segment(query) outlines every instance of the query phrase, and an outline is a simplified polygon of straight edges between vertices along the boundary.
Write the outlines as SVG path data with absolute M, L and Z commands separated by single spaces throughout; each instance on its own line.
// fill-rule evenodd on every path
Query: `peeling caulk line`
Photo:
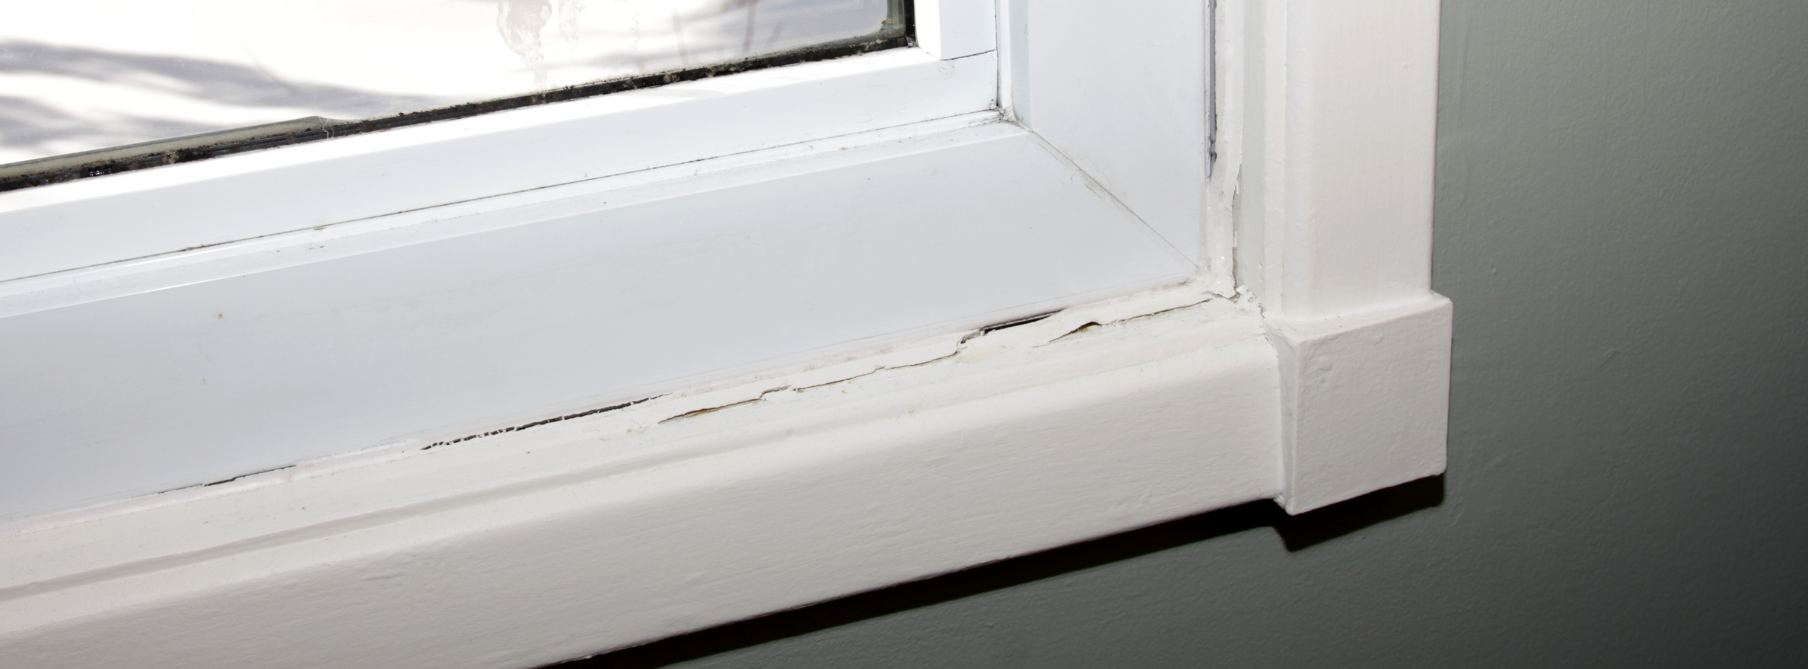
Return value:
M 568 433 L 543 437 L 559 441 L 595 443 L 643 433 L 675 417 L 695 417 L 738 406 L 798 400 L 816 390 L 886 373 L 939 364 L 973 363 L 1001 353 L 1045 346 L 1094 325 L 1104 325 L 1151 316 L 1218 299 L 1202 281 L 1193 281 L 1031 317 L 1014 319 L 967 331 L 930 337 L 893 347 L 875 355 L 744 382 L 728 382 L 710 389 L 660 395 L 441 441 L 422 447 L 407 442 L 387 444 L 215 482 L 157 493 L 0 524 L 0 537 L 20 535 L 300 481 L 330 476 L 414 457 L 447 457 L 439 446 L 464 443 L 463 449 L 489 446 L 483 439 L 532 430 L 562 430 Z M 1254 313 L 1256 306 L 1246 298 L 1233 301 L 1238 308 Z
M 1061 312 L 1059 311 L 1052 311 L 1023 318 L 1003 322 L 982 327 L 963 337 L 960 342 L 964 343 L 974 338 L 988 334 L 992 332 L 1034 323 L 1044 320 Z
M 294 464 L 257 471 L 240 475 L 208 483 L 187 487 L 211 487 L 229 483 L 252 477 L 292 468 L 299 465 Z
M 876 366 L 864 372 L 810 385 L 802 385 L 788 389 L 795 393 L 798 393 L 847 383 L 889 370 L 899 370 L 928 365 L 951 358 L 959 354 L 960 345 L 977 334 L 976 331 L 962 336 L 960 340 L 940 354 L 916 362 Z
M 236 476 L 232 478 L 0 524 L 0 536 L 24 534 L 332 474 L 426 454 L 440 447 L 562 424 L 576 424 L 610 418 L 614 423 L 582 426 L 589 438 L 608 438 L 639 432 L 676 419 L 701 416 L 729 408 L 789 398 L 888 372 L 942 363 L 977 362 L 1006 351 L 1045 346 L 1093 326 L 1144 318 L 1205 302 L 1216 297 L 1200 280 L 1049 313 L 1009 320 L 965 332 L 934 337 L 868 357 L 787 374 L 774 379 L 722 387 L 694 394 L 672 393 L 582 411 L 432 443 L 423 447 L 391 444 Z M 1245 295 L 1233 302 L 1242 310 L 1258 313 L 1256 303 Z
M 768 393 L 764 393 L 761 397 L 719 406 L 699 409 L 694 410 L 660 420 L 659 423 L 664 423 L 707 414 L 735 407 L 762 401 Z
M 1091 325 L 1105 325 L 1199 304 L 1218 297 L 1210 288 L 1209 281 L 1196 278 L 1177 285 L 1063 310 L 1035 321 L 1000 330 L 963 344 L 959 358 L 961 362 L 974 363 L 1011 350 L 1044 346 Z
M 803 371 L 751 383 L 723 387 L 691 395 L 677 393 L 536 422 L 438 442 L 426 448 L 478 439 L 636 407 L 633 412 L 620 412 L 621 423 L 603 431 L 617 434 L 642 431 L 652 426 L 770 401 L 780 394 L 788 396 L 853 381 L 879 373 L 947 361 L 974 363 L 1010 350 L 1044 346 L 1087 327 L 1149 316 L 1199 304 L 1215 297 L 1205 282 L 1193 280 L 1181 284 L 1087 305 L 1000 322 L 955 335 L 942 335 L 921 345 L 908 347 L 882 355 Z
M 848 383 L 884 372 L 948 361 L 974 363 L 1007 351 L 1044 346 L 1088 327 L 1147 317 L 1199 304 L 1217 297 L 1206 282 L 1194 280 L 1182 284 L 1073 308 L 995 323 L 961 334 L 951 342 L 905 349 L 921 353 L 915 360 L 859 360 L 787 376 L 752 386 L 761 389 L 756 393 L 729 388 L 707 394 L 723 398 L 718 402 L 655 418 L 655 424 L 709 414 L 729 408 L 757 404 L 830 386 Z
M 654 396 L 637 400 L 542 420 L 453 439 L 435 442 L 419 449 L 424 451 L 440 446 L 454 444 L 490 436 L 529 429 L 540 426 L 599 414 L 623 409 L 649 401 L 664 396 Z
M 775 393 L 788 392 L 796 393 L 848 382 L 886 370 L 909 368 L 933 363 L 959 355 L 962 344 L 991 333 L 1039 322 L 1062 312 L 1054 311 L 983 326 L 962 335 L 954 345 L 945 352 L 919 361 L 896 364 L 887 364 L 858 360 L 787 376 L 783 379 L 803 378 L 799 383 L 777 383 L 770 381 L 757 385 L 766 387 L 753 398 L 734 399 L 745 386 L 725 388 L 705 395 L 725 394 L 730 396 L 720 402 L 647 420 L 654 425 L 710 414 L 730 408 L 762 402 Z M 677 395 L 662 395 L 630 402 L 432 443 L 421 450 L 534 428 L 550 424 L 616 411 L 655 400 L 682 399 Z

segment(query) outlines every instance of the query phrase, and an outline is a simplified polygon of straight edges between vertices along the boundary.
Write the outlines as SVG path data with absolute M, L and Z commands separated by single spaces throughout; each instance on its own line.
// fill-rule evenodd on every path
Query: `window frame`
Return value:
M 47 354 L 0 364 L 0 375 L 46 382 L 11 399 L 5 439 L 25 446 L 12 483 L 0 489 L 0 518 L 217 481 L 360 448 L 441 442 L 675 392 L 755 370 L 878 351 L 914 336 L 983 326 L 1186 279 L 1203 254 L 1213 256 L 1205 277 L 1220 294 L 1229 294 L 1229 221 L 1203 218 L 1198 196 L 1207 164 L 1204 6 L 1160 4 L 1165 34 L 1134 55 L 1100 47 L 1091 17 L 1058 3 L 1045 6 L 1036 49 L 1021 49 L 1030 91 L 1039 109 L 1034 129 L 999 138 L 958 126 L 1002 120 L 992 6 L 983 0 L 950 0 L 919 7 L 921 49 L 875 53 L 120 174 L 0 195 L 0 266 L 31 275 L 0 283 L 0 337 Z M 634 239 L 609 239 L 610 257 L 667 255 L 675 243 L 702 248 L 713 238 L 749 240 L 714 266 L 663 261 L 635 274 L 562 274 L 522 290 L 559 293 L 533 314 L 508 318 L 568 333 L 554 346 L 524 329 L 427 348 L 447 323 L 487 322 L 482 298 L 418 309 L 419 297 L 471 291 L 466 277 L 494 268 L 493 282 L 533 273 L 571 241 L 544 237 L 587 207 L 642 208 L 674 203 L 664 218 L 571 233 L 593 241 L 627 227 L 646 230 Z M 967 183 L 874 173 L 891 195 L 869 197 L 906 253 L 859 244 L 858 202 L 839 204 L 841 213 L 779 210 L 759 194 L 798 169 L 820 176 L 975 148 L 990 142 L 1015 143 L 967 166 Z M 770 289 L 703 279 L 818 265 L 857 255 L 872 261 L 815 276 L 788 274 Z M 579 286 L 686 285 L 700 288 L 653 305 L 622 294 L 605 303 Z M 767 333 L 767 342 L 730 330 L 697 340 L 712 318 L 771 323 L 780 313 L 786 330 L 822 339 Z M 791 223 L 834 216 L 847 243 L 832 247 L 780 233 Z M 1035 211 L 1038 189 L 1092 202 L 1091 210 Z M 629 337 L 603 320 L 666 324 L 659 341 Z M 1021 210 L 1000 212 L 986 191 L 1015 192 Z M 859 285 L 891 312 L 859 315 Z M 665 235 L 671 219 L 697 225 L 689 240 Z M 738 187 L 739 207 L 705 192 Z M 1140 24 L 1120 19 L 1111 29 L 1127 40 Z M 81 478 L 64 476 L 72 459 L 87 463 Z M 618 373 L 637 364 L 670 374 Z M 739 356 L 704 359 L 690 353 L 732 351 Z M 393 317 L 397 309 L 429 315 L 410 321 Z M 88 335 L 78 350 L 68 332 L 107 333 Z M 871 164 L 834 166 L 843 154 Z
M 1217 0 L 1192 41 L 1141 51 L 1100 46 L 1135 42 L 1139 24 L 1190 3 L 1151 2 L 1129 20 L 1079 0 L 924 0 L 917 4 L 918 34 L 932 70 L 993 54 L 991 100 L 1068 159 L 1095 185 L 1184 248 L 1190 243 L 1202 271 L 1186 284 L 1068 308 L 1044 320 L 1007 329 L 937 336 L 881 355 L 723 382 L 642 406 L 428 451 L 378 452 L 11 525 L 0 561 L 33 573 L 1 587 L 0 650 L 51 663 L 97 664 L 110 652 L 129 652 L 137 665 L 193 662 L 199 638 L 219 665 L 275 657 L 303 664 L 351 660 L 388 666 L 529 666 L 630 644 L 1256 499 L 1273 498 L 1297 513 L 1442 470 L 1450 308 L 1429 289 L 1430 176 L 1438 10 L 1436 0 Z M 55 203 L 76 203 L 114 189 L 196 184 L 293 158 L 273 152 L 72 184 Z M 1218 85 L 1197 107 L 1140 105 L 1131 94 L 1176 79 Z M 1167 129 L 1213 141 L 1214 163 L 1179 164 Z M 159 262 L 152 259 L 79 270 L 99 279 Z M 618 430 L 617 448 L 588 448 L 598 430 Z M 458 606 L 459 601 L 519 602 L 486 613 Z M 334 641 L 300 651 L 283 639 L 318 637 Z M 32 291 L 69 280 L 67 274 L 36 277 Z M 1176 67 L 1172 50 L 1193 47 L 1198 58 Z M 1072 49 L 1073 58 L 1036 56 L 1053 45 Z M 286 634 L 269 634 L 273 614 L 289 620 Z M 84 643 L 99 638 L 143 640 L 137 644 Z
M 133 271 L 147 263 L 193 261 L 193 251 L 474 200 L 564 185 L 982 112 L 995 106 L 995 66 L 984 52 L 944 59 L 918 47 L 768 69 L 319 141 L 0 193 L 0 278 L 12 293 L 39 290 L 52 274 L 78 281 L 97 270 Z M 332 195 L 326 203 L 295 196 L 297 189 Z M 144 213 L 179 209 L 183 213 L 146 220 Z

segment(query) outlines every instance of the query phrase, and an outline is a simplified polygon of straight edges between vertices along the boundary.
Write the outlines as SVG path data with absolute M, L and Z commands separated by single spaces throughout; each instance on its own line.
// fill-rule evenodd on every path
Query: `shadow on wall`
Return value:
M 987 565 L 678 636 L 593 657 L 552 665 L 562 669 L 653 669 L 887 615 L 1008 588 L 1263 527 L 1272 528 L 1281 538 L 1287 550 L 1295 552 L 1407 514 L 1441 505 L 1445 497 L 1443 475 L 1411 482 L 1298 516 L 1287 516 L 1277 505 L 1266 501 L 1249 503 Z

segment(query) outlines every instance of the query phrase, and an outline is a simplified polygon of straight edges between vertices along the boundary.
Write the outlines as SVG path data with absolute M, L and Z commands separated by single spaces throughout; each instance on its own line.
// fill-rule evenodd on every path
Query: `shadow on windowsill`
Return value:
M 1298 516 L 1288 516 L 1275 504 L 1265 501 L 1240 505 L 951 573 L 685 634 L 588 658 L 552 665 L 561 669 L 653 669 L 852 623 L 1037 581 L 1263 527 L 1274 528 L 1288 551 L 1296 552 L 1414 512 L 1439 506 L 1444 500 L 1444 476 L 1436 476 L 1399 485 Z

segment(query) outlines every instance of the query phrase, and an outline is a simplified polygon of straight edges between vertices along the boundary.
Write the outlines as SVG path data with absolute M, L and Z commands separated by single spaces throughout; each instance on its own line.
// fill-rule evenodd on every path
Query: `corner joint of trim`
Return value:
M 1445 469 L 1452 312 L 1450 300 L 1432 293 L 1427 299 L 1410 304 L 1313 319 L 1268 318 L 1265 325 L 1278 357 L 1282 388 L 1283 494 L 1277 500 L 1289 514 L 1298 514 L 1412 480 L 1442 473 Z

